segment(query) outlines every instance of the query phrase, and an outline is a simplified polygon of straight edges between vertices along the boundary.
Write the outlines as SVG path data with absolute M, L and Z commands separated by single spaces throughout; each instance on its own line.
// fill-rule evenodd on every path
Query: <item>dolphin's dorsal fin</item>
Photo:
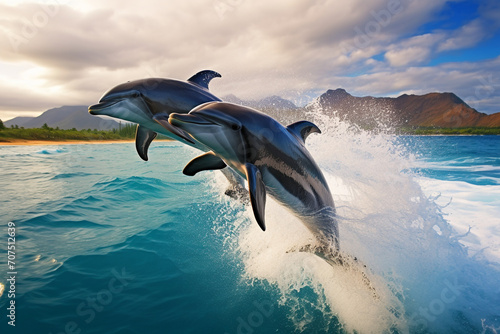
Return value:
M 148 161 L 148 154 L 147 156 L 148 149 L 152 141 L 156 138 L 157 134 L 157 133 L 143 126 L 139 125 L 138 124 L 136 131 L 136 149 L 139 155 L 144 161 Z
M 182 173 L 189 176 L 193 176 L 198 172 L 206 170 L 216 170 L 225 168 L 226 166 L 225 162 L 217 156 L 212 152 L 208 152 L 191 160 L 185 167 Z
M 258 168 L 254 165 L 250 163 L 246 163 L 245 166 L 246 173 L 250 198 L 252 207 L 256 221 L 263 231 L 267 230 L 266 229 L 265 222 L 265 212 L 266 192 L 264 182 L 263 182 L 261 173 Z
M 291 124 L 287 127 L 288 131 L 290 132 L 299 138 L 304 142 L 307 137 L 312 133 L 321 133 L 321 131 L 316 125 L 311 122 L 307 121 L 301 121 Z
M 202 87 L 206 89 L 208 89 L 208 85 L 211 80 L 216 77 L 220 77 L 222 76 L 218 73 L 214 71 L 210 70 L 204 70 L 197 73 L 188 79 L 187 81 L 193 83 Z

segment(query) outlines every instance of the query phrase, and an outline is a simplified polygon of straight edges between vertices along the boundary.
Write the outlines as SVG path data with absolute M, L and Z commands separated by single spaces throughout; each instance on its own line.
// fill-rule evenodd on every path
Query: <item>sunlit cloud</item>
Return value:
M 233 94 L 245 99 L 255 99 L 277 94 L 301 104 L 328 89 L 342 87 L 353 93 L 382 96 L 409 92 L 452 91 L 469 96 L 467 89 L 480 85 L 480 76 L 489 71 L 500 72 L 498 61 L 488 58 L 471 61 L 466 59 L 452 66 L 452 76 L 446 67 L 447 61 L 442 59 L 438 64 L 432 64 L 433 59 L 452 52 L 475 47 L 483 41 L 498 37 L 498 27 L 492 25 L 498 5 L 488 2 L 466 18 L 461 26 L 449 28 L 446 22 L 422 28 L 436 21 L 446 1 L 377 0 L 368 2 L 357 0 L 340 2 L 326 1 L 224 1 L 130 1 L 0 1 L 0 119 L 17 111 L 41 112 L 45 109 L 62 105 L 93 104 L 108 88 L 125 81 L 147 77 L 169 77 L 185 79 L 201 69 L 215 69 L 224 77 L 211 82 L 211 90 L 218 96 Z M 480 111 L 493 112 L 500 101 L 500 89 L 493 78 L 491 95 L 475 100 Z

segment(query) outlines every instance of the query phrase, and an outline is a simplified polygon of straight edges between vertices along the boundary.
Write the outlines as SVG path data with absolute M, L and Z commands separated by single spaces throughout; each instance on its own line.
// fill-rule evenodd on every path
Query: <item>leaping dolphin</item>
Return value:
M 297 216 L 314 235 L 319 244 L 308 249 L 330 262 L 338 263 L 342 261 L 338 255 L 339 246 L 337 222 L 335 218 L 335 206 L 327 183 L 320 169 L 305 146 L 305 139 L 312 133 L 322 133 L 317 126 L 307 121 L 298 122 L 285 127 L 269 116 L 253 109 L 225 102 L 209 102 L 195 108 L 187 114 L 171 113 L 168 121 L 174 126 L 182 130 L 181 135 L 189 134 L 192 138 L 206 146 L 210 151 L 190 161 L 182 172 L 187 175 L 195 175 L 198 171 L 220 169 L 229 166 L 248 181 L 248 189 L 255 218 L 262 230 L 266 230 L 265 217 L 266 194 L 270 195 Z
M 201 104 L 211 101 L 222 101 L 217 97 L 208 91 L 208 85 L 213 78 L 222 76 L 213 70 L 203 70 L 189 78 L 186 82 L 172 79 L 158 78 L 141 79 L 121 84 L 105 92 L 97 104 L 89 106 L 89 113 L 93 115 L 105 115 L 132 122 L 137 123 L 136 138 L 136 150 L 143 160 L 148 161 L 148 149 L 151 143 L 159 133 L 206 152 L 207 148 L 184 134 L 178 128 L 172 127 L 168 121 L 169 113 L 187 113 L 193 108 Z M 243 191 L 243 179 L 230 170 L 224 170 L 223 173 L 232 185 L 226 190 L 226 194 L 233 197 L 238 197 Z
M 169 113 L 187 113 L 193 108 L 208 101 L 222 101 L 217 97 L 208 91 L 208 85 L 213 78 L 222 76 L 213 70 L 205 70 L 195 74 L 186 81 L 162 78 L 153 78 L 136 80 L 121 84 L 106 91 L 97 104 L 89 106 L 89 113 L 93 115 L 105 115 L 139 124 L 136 133 L 136 148 L 139 155 L 143 160 L 148 160 L 148 148 L 158 133 L 200 149 L 204 149 L 201 145 L 183 135 L 179 136 L 179 130 L 172 127 L 168 122 Z

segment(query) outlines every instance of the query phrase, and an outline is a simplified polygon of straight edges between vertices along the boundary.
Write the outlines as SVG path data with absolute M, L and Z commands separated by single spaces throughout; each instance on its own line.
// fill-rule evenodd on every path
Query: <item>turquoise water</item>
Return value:
M 192 177 L 182 175 L 182 167 L 198 153 L 177 143 L 156 142 L 151 149 L 149 162 L 140 161 L 133 144 L 121 144 L 0 147 L 1 187 L 0 281 L 5 287 L 0 299 L 0 327 L 2 333 L 276 333 L 418 332 L 492 333 L 500 327 L 499 242 L 500 137 L 377 137 L 336 129 L 308 140 L 308 146 L 325 173 L 338 207 L 342 249 L 360 258 L 367 266 L 380 298 L 369 298 L 351 273 L 330 267 L 314 255 L 287 251 L 311 238 L 297 219 L 271 200 L 267 212 L 269 231 L 262 232 L 254 221 L 249 208 L 224 196 L 225 180 L 218 172 L 208 172 Z M 8 325 L 9 292 L 7 258 L 7 222 L 15 223 L 16 243 L 15 328 Z M 465 237 L 461 217 L 478 217 L 475 230 Z M 463 193 L 477 195 L 457 210 L 447 202 L 464 200 Z
M 407 142 L 414 147 L 411 149 L 418 154 L 424 164 L 421 170 L 423 175 L 428 177 L 443 180 L 456 181 L 461 181 L 477 185 L 500 185 L 500 153 L 499 136 L 429 136 L 425 137 L 403 137 L 402 140 Z

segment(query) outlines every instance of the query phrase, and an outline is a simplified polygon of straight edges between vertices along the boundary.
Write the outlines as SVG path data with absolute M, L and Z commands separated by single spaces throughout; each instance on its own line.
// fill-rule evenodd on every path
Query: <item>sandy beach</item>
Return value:
M 0 146 L 4 146 L 27 145 L 56 145 L 79 144 L 102 144 L 123 143 L 134 143 L 135 141 L 134 139 L 120 140 L 103 140 L 89 141 L 77 140 L 57 141 L 31 140 L 13 139 L 6 142 L 0 141 Z

